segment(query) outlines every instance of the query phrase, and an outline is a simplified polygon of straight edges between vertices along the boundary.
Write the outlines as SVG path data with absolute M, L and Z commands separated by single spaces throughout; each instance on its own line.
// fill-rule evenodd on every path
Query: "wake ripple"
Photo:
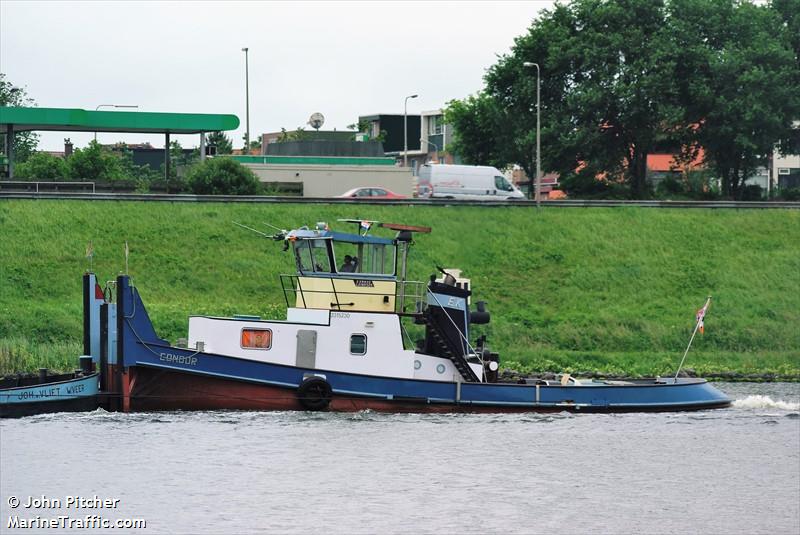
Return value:
M 778 409 L 788 411 L 800 411 L 800 403 L 794 402 L 788 402 L 780 400 L 774 400 L 768 396 L 762 395 L 750 395 L 743 399 L 734 400 L 733 405 L 735 408 L 750 409 Z

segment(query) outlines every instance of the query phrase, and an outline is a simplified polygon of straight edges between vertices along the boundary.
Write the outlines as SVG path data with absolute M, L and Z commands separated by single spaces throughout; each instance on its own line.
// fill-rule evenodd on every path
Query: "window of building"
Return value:
M 367 336 L 364 334 L 352 334 L 350 338 L 350 353 L 354 355 L 365 355 L 367 351 Z
M 790 169 L 788 168 L 779 168 L 778 170 L 778 174 L 781 175 L 789 175 L 790 173 Z
M 249 349 L 260 349 L 265 350 L 271 348 L 272 332 L 270 329 L 264 329 L 244 328 L 241 332 L 240 344 L 242 348 Z
M 443 128 L 443 116 L 439 115 L 428 116 L 428 135 L 435 135 L 442 134 Z

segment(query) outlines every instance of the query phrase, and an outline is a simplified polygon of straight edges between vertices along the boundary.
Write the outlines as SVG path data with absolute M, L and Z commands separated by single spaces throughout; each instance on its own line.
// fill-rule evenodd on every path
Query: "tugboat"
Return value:
M 397 412 L 488 412 L 559 411 L 588 412 L 703 410 L 728 406 L 732 400 L 702 379 L 674 377 L 619 381 L 579 380 L 564 374 L 556 380 L 532 379 L 519 383 L 498 383 L 499 355 L 489 348 L 485 335 L 472 340 L 472 326 L 489 323 L 491 317 L 484 302 L 471 303 L 471 282 L 444 268 L 426 283 L 406 280 L 407 259 L 415 234 L 428 233 L 431 228 L 369 221 L 343 220 L 358 225 L 352 233 L 335 232 L 324 223 L 264 236 L 282 243 L 293 256 L 297 273 L 279 276 L 287 307 L 286 320 L 266 320 L 256 316 L 190 316 L 186 342 L 173 345 L 157 335 L 139 292 L 128 275 L 120 275 L 114 283 L 116 299 L 97 299 L 101 293 L 92 273 L 84 280 L 87 337 L 102 377 L 108 408 L 126 411 L 239 409 L 244 410 L 376 411 Z M 413 345 L 403 321 L 424 326 L 425 337 Z M 393 232 L 393 238 L 372 234 L 378 227 Z

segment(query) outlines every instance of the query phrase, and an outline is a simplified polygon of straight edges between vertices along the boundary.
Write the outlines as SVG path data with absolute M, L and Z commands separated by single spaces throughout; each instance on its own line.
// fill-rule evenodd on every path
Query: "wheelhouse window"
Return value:
M 376 275 L 395 275 L 395 246 L 391 244 L 371 243 L 356 243 L 337 240 L 333 245 L 337 269 L 337 273 L 358 273 Z
M 272 336 L 272 331 L 269 329 L 262 329 L 244 328 L 241 332 L 240 344 L 243 349 L 260 349 L 265 350 L 271 348 Z
M 295 245 L 295 251 L 297 263 L 300 271 L 307 272 L 320 272 L 331 273 L 331 269 L 328 251 L 328 245 L 329 240 L 317 239 L 311 240 L 299 240 Z
M 350 338 L 350 353 L 354 355 L 365 355 L 367 351 L 367 336 L 364 334 L 352 334 Z

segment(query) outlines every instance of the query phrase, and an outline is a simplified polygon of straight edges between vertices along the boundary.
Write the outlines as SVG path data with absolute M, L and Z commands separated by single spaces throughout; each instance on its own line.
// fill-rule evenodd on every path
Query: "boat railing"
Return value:
M 313 288 L 303 287 L 300 276 L 283 274 L 280 277 L 281 285 L 287 307 L 306 308 L 320 308 L 310 304 L 320 302 L 315 297 L 322 295 L 330 296 L 330 310 L 365 311 L 376 311 L 374 310 L 353 308 L 360 298 L 371 297 L 385 298 L 386 292 L 379 289 L 361 288 L 357 291 L 341 291 L 333 281 L 340 279 L 325 279 L 332 281 L 328 288 Z M 426 283 L 418 281 L 396 281 L 394 296 L 394 313 L 413 315 L 422 313 L 427 289 Z M 326 298 L 325 303 L 329 304 Z

